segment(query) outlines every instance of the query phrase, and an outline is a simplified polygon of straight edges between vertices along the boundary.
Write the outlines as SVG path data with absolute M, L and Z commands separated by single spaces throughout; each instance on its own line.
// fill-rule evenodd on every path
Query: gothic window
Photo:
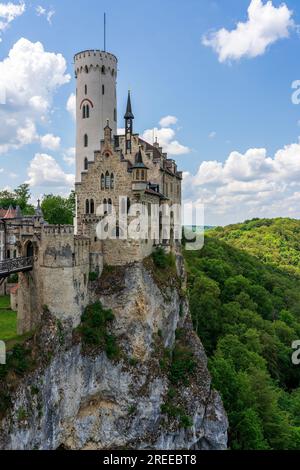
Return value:
M 86 200 L 86 212 L 85 210 L 86 214 L 89 214 L 90 210 L 89 211 L 90 205 L 89 204 L 89 200 Z
M 101 73 L 104 74 L 105 74 L 105 66 L 103 65 L 101 69 Z
M 86 133 L 84 136 L 84 147 L 88 147 L 88 136 Z
M 88 73 L 89 72 L 88 67 L 89 66 L 85 66 L 85 72 Z
M 106 172 L 105 179 L 105 189 L 110 189 L 110 176 L 108 172 Z
M 90 114 L 90 110 L 89 105 L 86 105 L 86 118 L 89 118 Z
M 94 210 L 95 208 L 94 204 L 94 200 L 92 199 L 91 198 L 90 205 L 90 213 L 93 214 L 94 214 Z
M 84 162 L 84 170 L 88 170 L 88 159 L 89 158 L 85 157 Z
M 105 188 L 105 178 L 103 173 L 101 176 L 101 190 L 104 190 Z
M 102 85 L 102 95 L 106 94 L 105 93 L 105 87 L 106 86 Z
M 110 177 L 110 185 L 111 189 L 114 189 L 114 174 L 112 173 Z
M 87 95 L 87 85 L 85 85 L 85 95 Z
M 86 117 L 86 109 L 85 104 L 82 109 L 82 118 L 85 119 Z
M 110 199 L 108 199 L 108 213 L 111 214 L 112 212 L 112 200 Z

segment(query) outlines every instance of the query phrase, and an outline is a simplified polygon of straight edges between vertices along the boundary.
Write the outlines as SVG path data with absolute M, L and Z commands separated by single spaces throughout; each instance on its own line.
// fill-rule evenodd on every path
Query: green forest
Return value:
M 300 366 L 292 365 L 292 342 L 300 339 L 300 221 L 288 219 L 257 219 L 243 223 L 206 231 L 204 248 L 200 251 L 184 251 L 188 275 L 189 298 L 194 327 L 202 341 L 209 358 L 209 366 L 214 386 L 221 394 L 229 420 L 229 447 L 234 450 L 300 449 Z

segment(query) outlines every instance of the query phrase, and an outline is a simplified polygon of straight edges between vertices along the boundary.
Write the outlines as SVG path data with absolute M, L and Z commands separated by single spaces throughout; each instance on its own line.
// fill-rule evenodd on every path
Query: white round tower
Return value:
M 98 50 L 86 50 L 75 55 L 74 60 L 75 76 L 77 80 L 76 95 L 76 182 L 81 182 L 81 173 L 87 170 L 87 161 L 94 161 L 94 151 L 100 149 L 100 142 L 104 137 L 104 128 L 108 120 L 114 136 L 117 132 L 117 108 L 116 89 L 117 67 L 117 58 L 112 54 Z

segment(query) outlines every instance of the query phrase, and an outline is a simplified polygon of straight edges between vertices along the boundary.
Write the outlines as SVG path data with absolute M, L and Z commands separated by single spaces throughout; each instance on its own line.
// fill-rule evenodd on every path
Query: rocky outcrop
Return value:
M 117 339 L 121 354 L 117 360 L 110 360 L 104 351 L 85 351 L 80 341 L 74 339 L 71 328 L 66 324 L 62 326 L 50 315 L 44 317 L 42 329 L 36 338 L 48 358 L 47 364 L 42 365 L 22 379 L 12 397 L 12 407 L 0 423 L 0 449 L 55 449 L 61 446 L 72 449 L 226 449 L 228 423 L 219 395 L 211 387 L 211 379 L 207 369 L 206 355 L 200 342 L 193 330 L 186 300 L 177 281 L 165 283 L 157 279 L 145 265 L 137 263 L 104 275 L 99 284 L 93 282 L 91 296 L 93 301 L 100 300 L 102 305 L 113 310 L 115 319 L 110 329 Z M 170 375 L 172 351 L 177 343 L 187 348 L 196 365 L 186 379 L 175 384 Z

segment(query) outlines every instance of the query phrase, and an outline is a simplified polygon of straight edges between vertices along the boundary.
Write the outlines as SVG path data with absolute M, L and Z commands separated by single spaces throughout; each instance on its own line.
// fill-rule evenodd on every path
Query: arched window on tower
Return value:
M 84 136 L 84 147 L 88 147 L 88 136 L 86 133 Z
M 111 189 L 114 189 L 115 182 L 114 179 L 114 175 L 115 174 L 111 173 L 110 180 L 110 185 Z
M 101 190 L 104 190 L 105 188 L 105 179 L 104 174 L 101 174 Z
M 86 208 L 85 213 L 88 214 L 89 214 L 90 210 L 89 200 L 86 200 Z
M 107 170 L 105 177 L 105 189 L 110 189 L 110 176 L 108 171 Z
M 87 85 L 85 85 L 85 95 L 87 95 Z
M 94 214 L 95 204 L 94 206 L 94 201 L 95 200 L 91 199 L 90 204 L 90 213 L 93 214 Z
M 86 118 L 89 118 L 90 116 L 90 110 L 89 105 L 86 105 Z
M 89 72 L 88 67 L 89 66 L 85 66 L 85 72 L 88 73 Z
M 86 109 L 85 104 L 82 109 L 82 118 L 85 119 L 86 117 Z
M 112 212 L 112 201 L 109 197 L 108 202 L 108 213 L 111 214 Z
M 105 74 L 106 70 L 105 72 L 105 66 L 103 65 L 101 69 L 101 73 L 104 74 Z
M 84 170 L 88 170 L 88 159 L 89 158 L 85 157 L 84 162 Z
M 106 94 L 105 93 L 105 87 L 103 83 L 102 88 L 102 95 Z

